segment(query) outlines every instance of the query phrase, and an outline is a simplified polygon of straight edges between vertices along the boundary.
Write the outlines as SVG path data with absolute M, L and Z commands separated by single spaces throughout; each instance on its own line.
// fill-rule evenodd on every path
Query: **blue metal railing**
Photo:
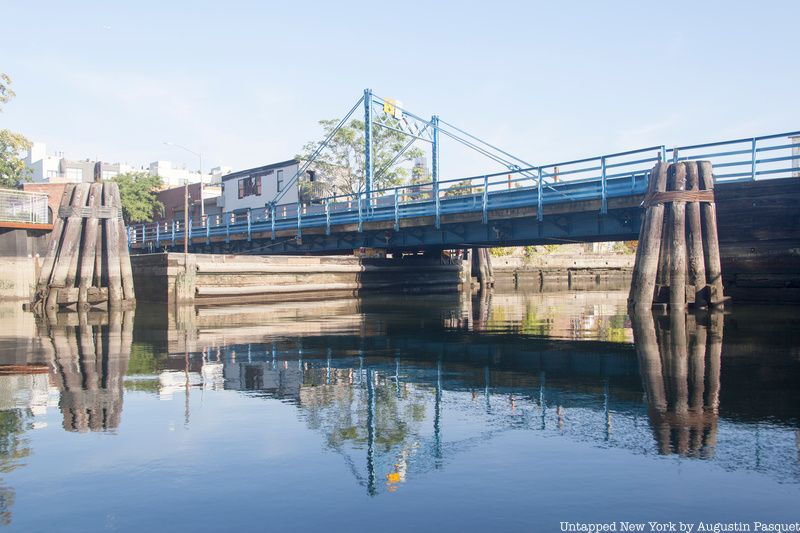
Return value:
M 461 213 L 481 213 L 483 222 L 488 223 L 488 213 L 494 210 L 521 207 L 536 207 L 537 217 L 541 221 L 545 205 L 599 199 L 601 214 L 606 212 L 608 199 L 641 194 L 646 191 L 649 170 L 660 160 L 677 161 L 692 159 L 710 160 L 714 167 L 716 182 L 725 183 L 737 181 L 800 177 L 800 131 L 758 137 L 668 148 L 663 145 L 575 160 L 470 177 L 394 187 L 357 194 L 335 195 L 307 204 L 294 203 L 268 206 L 241 213 L 226 213 L 189 224 L 190 238 L 209 241 L 214 237 L 225 237 L 226 243 L 232 235 L 245 235 L 248 240 L 253 233 L 267 233 L 275 240 L 278 231 L 293 230 L 299 235 L 304 228 L 323 227 L 328 235 L 334 225 L 355 224 L 361 232 L 364 222 L 391 221 L 398 230 L 401 220 L 429 215 L 437 221 L 441 215 Z M 129 244 L 153 243 L 156 247 L 181 244 L 185 228 L 181 220 L 133 226 L 129 230 Z

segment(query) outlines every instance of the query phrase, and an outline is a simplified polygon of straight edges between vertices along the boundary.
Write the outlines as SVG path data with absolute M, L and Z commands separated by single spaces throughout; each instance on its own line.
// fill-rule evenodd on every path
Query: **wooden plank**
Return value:
M 116 231 L 118 240 L 119 250 L 119 260 L 121 280 L 124 300 L 130 303 L 135 302 L 135 295 L 132 270 L 130 260 L 127 232 L 123 220 L 118 217 L 110 220 L 109 226 L 112 232 Z M 115 183 L 110 183 L 112 191 L 113 201 L 113 207 L 121 209 L 122 204 L 118 185 Z
M 710 288 L 709 300 L 712 305 L 721 305 L 724 299 L 722 277 L 715 204 L 705 201 L 702 205 L 703 236 L 705 245 L 704 250 L 705 254 L 704 258 L 706 268 L 707 282 Z M 704 190 L 714 190 L 714 185 L 712 164 L 708 161 L 699 161 L 698 166 L 700 187 Z
M 0 220 L 0 228 L 15 229 L 19 229 L 38 230 L 45 231 L 52 230 L 55 224 L 43 223 L 36 223 L 20 222 Z
M 80 263 L 79 288 L 78 303 L 79 307 L 85 310 L 88 306 L 88 299 L 87 301 L 88 289 L 92 282 L 94 273 L 97 238 L 98 219 L 95 217 L 90 217 L 85 220 L 84 229 L 83 246 Z M 88 205 L 93 208 L 100 206 L 102 199 L 102 183 L 91 183 L 88 201 Z
M 113 223 L 113 219 L 105 219 L 106 259 L 108 274 L 109 304 L 109 309 L 116 309 L 120 308 L 123 297 L 123 291 L 121 283 L 121 279 L 119 251 L 119 235 Z M 107 182 L 103 184 L 103 197 L 104 205 L 111 206 L 115 206 L 115 202 L 112 187 L 113 183 Z
M 64 220 L 57 216 L 54 221 L 53 228 L 44 261 L 42 265 L 38 282 L 38 290 L 46 289 L 49 286 L 52 273 L 62 239 L 65 225 Z M 66 207 L 70 205 L 75 188 L 75 184 L 69 184 L 65 189 L 60 202 L 60 207 Z
M 639 243 L 629 298 L 629 304 L 638 310 L 649 309 L 652 304 L 656 280 L 656 270 L 658 266 L 660 243 L 662 237 L 664 210 L 663 204 L 657 204 L 648 207 L 644 217 L 644 221 L 640 233 Z M 664 191 L 666 187 L 667 173 L 667 164 L 659 161 L 650 172 L 648 193 Z
M 670 237 L 672 241 L 670 248 L 672 255 L 670 263 L 670 308 L 681 309 L 686 306 L 686 256 L 685 221 L 686 201 L 672 201 Z M 686 187 L 686 168 L 683 161 L 670 166 L 670 178 L 672 191 L 684 191 Z M 683 337 L 685 342 L 685 332 Z
M 686 207 L 687 261 L 687 284 L 692 285 L 694 304 L 698 307 L 705 307 L 707 303 L 704 298 L 705 293 L 706 279 L 702 239 L 701 206 L 699 202 L 689 202 Z M 686 190 L 699 191 L 699 169 L 696 161 L 686 161 Z M 705 346 L 705 339 L 702 344 Z M 702 334 L 705 335 L 705 329 Z
M 51 294 L 48 298 L 47 307 L 54 310 L 57 306 L 57 295 L 51 292 L 53 288 L 66 288 L 69 279 L 74 284 L 75 273 L 70 274 L 69 271 L 74 261 L 76 269 L 81 231 L 83 223 L 82 218 L 73 216 L 66 219 L 62 242 L 55 260 L 52 275 L 49 283 Z M 76 185 L 70 205 L 82 207 L 85 203 L 89 193 L 89 183 L 81 183 Z

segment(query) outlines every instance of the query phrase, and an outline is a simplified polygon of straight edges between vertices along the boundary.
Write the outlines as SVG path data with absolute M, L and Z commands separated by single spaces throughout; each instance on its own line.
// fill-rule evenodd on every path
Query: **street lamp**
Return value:
M 172 142 L 164 142 L 165 145 L 172 146 L 182 149 L 198 157 L 199 161 L 200 185 L 200 199 L 201 223 L 205 226 L 205 216 L 204 203 L 203 190 L 204 186 L 203 182 L 202 163 L 202 157 L 201 153 L 197 152 L 186 147 Z M 186 193 L 188 195 L 188 188 Z

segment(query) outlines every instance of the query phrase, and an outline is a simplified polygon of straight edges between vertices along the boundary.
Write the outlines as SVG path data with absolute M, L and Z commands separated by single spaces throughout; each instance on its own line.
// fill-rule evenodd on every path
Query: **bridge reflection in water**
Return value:
M 624 293 L 611 292 L 582 299 L 586 294 L 554 294 L 486 293 L 453 301 L 414 299 L 408 302 L 377 298 L 326 303 L 313 309 L 301 305 L 290 314 L 281 306 L 238 307 L 235 313 L 238 329 L 228 321 L 234 310 L 203 310 L 189 317 L 191 332 L 179 331 L 166 343 L 189 353 L 188 359 L 174 350 L 169 365 L 177 382 L 186 377 L 186 387 L 237 390 L 255 398 L 275 399 L 295 405 L 307 426 L 322 435 L 328 448 L 341 455 L 356 480 L 371 494 L 395 490 L 408 478 L 441 468 L 461 453 L 512 430 L 533 430 L 602 447 L 625 449 L 633 453 L 707 459 L 728 470 L 757 470 L 783 480 L 800 481 L 796 408 L 763 404 L 754 410 L 738 391 L 747 377 L 738 366 L 738 339 L 728 347 L 732 355 L 730 409 L 720 412 L 724 381 L 722 369 L 723 315 L 638 316 L 630 320 L 624 315 Z M 290 317 L 302 314 L 309 330 Z M 772 372 L 766 365 L 763 373 L 767 380 Z M 567 307 L 554 311 L 555 302 Z
M 510 431 L 531 431 L 597 447 L 620 449 L 639 455 L 668 455 L 704 459 L 727 470 L 755 470 L 782 481 L 800 482 L 797 391 L 787 386 L 798 373 L 797 362 L 786 356 L 795 348 L 783 346 L 780 362 L 763 358 L 758 375 L 752 373 L 753 347 L 764 342 L 768 353 L 775 338 L 763 335 L 753 342 L 750 315 L 642 315 L 628 319 L 624 312 L 625 292 L 485 293 L 470 297 L 411 297 L 400 300 L 384 297 L 211 309 L 191 309 L 164 317 L 144 307 L 134 314 L 72 315 L 40 329 L 44 358 L 50 367 L 49 382 L 57 391 L 65 431 L 121 431 L 123 394 L 156 394 L 164 398 L 183 395 L 186 427 L 191 426 L 192 391 L 213 394 L 237 391 L 249 397 L 292 404 L 306 426 L 321 437 L 327 449 L 338 454 L 369 495 L 393 491 L 420 474 L 444 469 L 460 455 Z M 757 403 L 748 398 L 774 389 L 779 395 Z M 24 428 L 3 438 L 17 442 Z M 727 322 L 725 344 L 723 350 L 723 322 Z

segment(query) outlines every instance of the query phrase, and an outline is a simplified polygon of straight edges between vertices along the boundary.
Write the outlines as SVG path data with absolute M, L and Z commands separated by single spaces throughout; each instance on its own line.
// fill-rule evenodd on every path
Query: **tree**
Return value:
M 20 182 L 31 180 L 30 172 L 20 155 L 30 149 L 31 144 L 29 140 L 21 134 L 5 129 L 0 129 L 0 188 L 16 188 Z M 0 104 L 6 104 L 16 95 L 10 87 L 11 79 L 6 73 L 0 73 Z M 2 105 L 0 105 L 0 112 L 2 112 Z
M 30 149 L 31 143 L 22 135 L 6 129 L 0 129 L 0 188 L 14 188 L 18 186 L 20 182 L 31 181 L 30 170 L 26 165 L 20 154 Z
M 337 194 L 355 194 L 364 188 L 364 121 L 353 119 L 337 131 L 326 147 L 314 162 L 315 180 L 313 186 L 309 183 L 300 183 L 301 190 L 312 188 L 315 195 L 326 196 Z M 422 155 L 422 150 L 417 148 L 408 149 L 393 165 L 389 166 L 390 162 L 405 145 L 409 138 L 401 133 L 375 125 L 372 132 L 373 148 L 373 189 L 383 189 L 397 186 L 405 182 L 409 175 L 409 171 L 401 165 Z M 334 119 L 320 121 L 325 138 L 331 134 L 340 120 Z M 315 142 L 309 142 L 303 148 L 303 152 L 297 159 L 309 160 L 319 144 Z
M 12 98 L 16 96 L 15 92 L 10 88 L 12 82 L 10 77 L 4 73 L 0 73 L 0 104 L 5 104 L 9 102 Z M 0 111 L 3 109 L 0 107 Z
M 124 219 L 126 224 L 133 222 L 151 222 L 155 216 L 162 212 L 164 207 L 162 203 L 157 200 L 157 192 L 164 185 L 160 176 L 152 176 L 145 172 L 126 172 L 118 175 L 112 180 L 118 184 L 120 192 Z
M 445 191 L 444 196 L 447 197 L 453 197 L 469 195 L 473 194 L 478 191 L 472 186 L 472 179 L 465 179 L 451 186 Z

